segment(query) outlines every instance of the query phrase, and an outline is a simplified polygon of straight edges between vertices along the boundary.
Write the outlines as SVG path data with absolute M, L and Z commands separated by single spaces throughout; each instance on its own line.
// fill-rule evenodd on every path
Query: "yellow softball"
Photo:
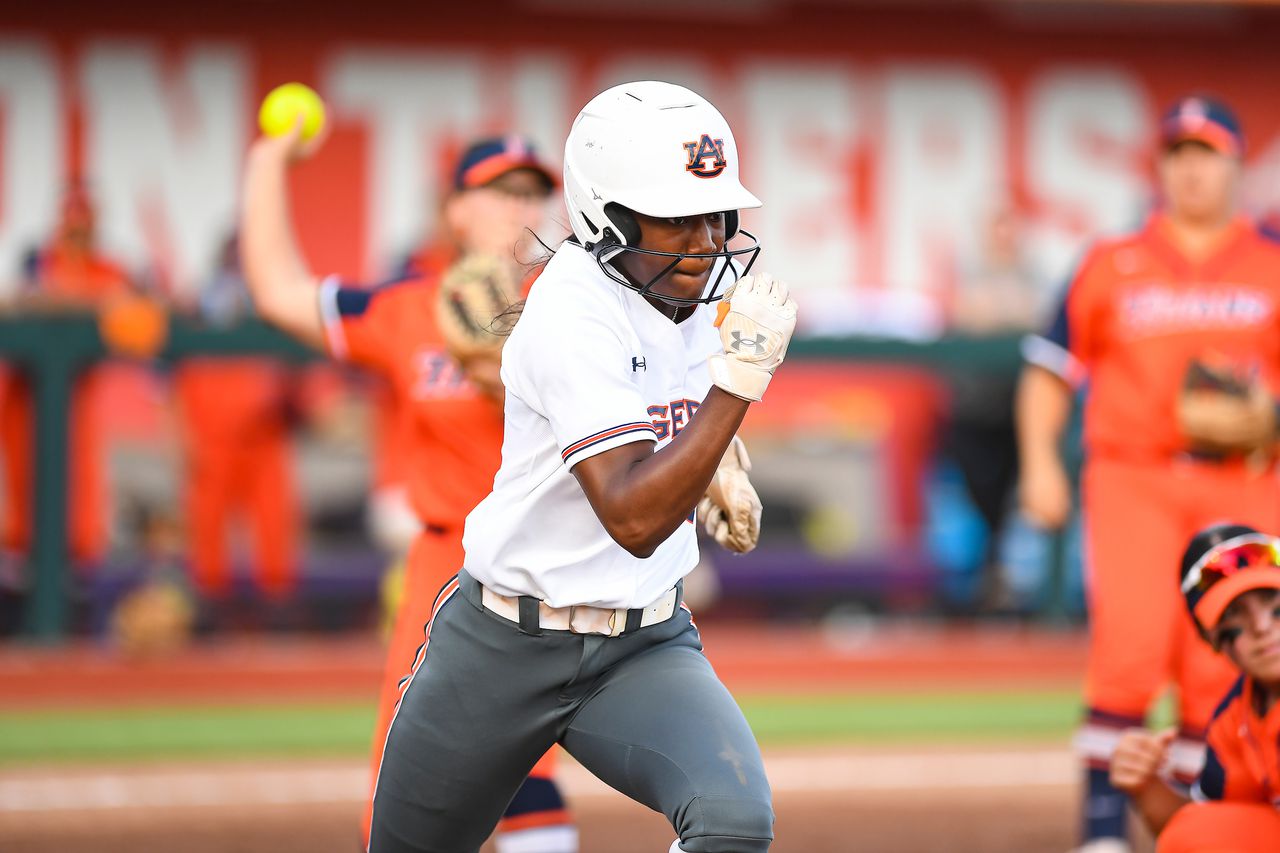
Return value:
M 290 82 L 274 88 L 264 99 L 259 111 L 259 125 L 263 133 L 269 136 L 279 136 L 288 133 L 294 126 L 300 115 L 303 121 L 301 135 L 304 140 L 314 137 L 323 127 L 325 120 L 325 110 L 323 101 L 315 91 L 302 83 Z

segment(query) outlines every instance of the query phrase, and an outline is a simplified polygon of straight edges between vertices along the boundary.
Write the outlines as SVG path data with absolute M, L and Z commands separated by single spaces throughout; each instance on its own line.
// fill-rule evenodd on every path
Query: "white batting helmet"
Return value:
M 719 111 L 704 98 L 685 87 L 658 81 L 642 81 L 618 85 L 597 95 L 579 112 L 566 141 L 563 185 L 572 229 L 579 242 L 596 256 L 605 272 L 617 281 L 645 293 L 686 255 L 638 249 L 639 228 L 631 212 L 664 218 L 723 212 L 726 216 L 726 242 L 738 233 L 738 210 L 759 207 L 762 203 L 740 183 L 737 147 L 731 129 Z M 672 257 L 671 265 L 644 286 L 627 280 L 606 262 L 624 250 Z M 718 301 L 719 280 L 729 267 L 728 258 L 751 253 L 748 269 L 760 248 L 752 236 L 750 246 L 699 256 L 725 258 L 724 270 L 706 297 L 692 300 L 663 296 L 668 302 L 687 303 Z

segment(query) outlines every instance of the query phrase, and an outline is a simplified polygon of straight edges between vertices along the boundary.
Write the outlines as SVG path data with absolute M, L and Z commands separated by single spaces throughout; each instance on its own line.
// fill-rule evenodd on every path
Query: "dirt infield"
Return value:
M 1 851 L 85 851 L 89 853 L 353 851 L 366 770 L 361 759 L 272 761 L 0 768 L 0 847 Z M 776 748 L 765 752 L 777 811 L 777 853 L 840 851 L 987 853 L 1068 850 L 1074 837 L 1077 769 L 1064 743 L 974 746 Z M 933 691 L 1075 686 L 1083 669 L 1084 643 L 1081 634 L 1016 629 L 953 630 L 916 625 L 815 629 L 703 624 L 708 655 L 731 690 L 757 694 L 888 689 Z M 346 698 L 372 701 L 381 673 L 382 649 L 368 636 L 328 639 L 242 637 L 194 648 L 176 658 L 149 662 L 123 661 L 109 649 L 93 646 L 46 649 L 15 646 L 0 648 L 0 709 L 134 706 Z M 615 793 L 568 760 L 562 782 L 581 826 L 583 853 L 663 853 L 674 836 L 664 818 Z
M 134 853 L 138 850 L 254 853 L 272 851 L 353 851 L 363 771 L 358 763 L 293 762 L 15 771 L 0 774 L 0 850 L 15 851 L 81 850 L 96 853 Z M 770 751 L 766 756 L 775 790 L 778 853 L 841 851 L 992 853 L 1065 850 L 1070 847 L 1074 820 L 1074 761 L 1059 747 L 977 752 L 958 747 L 921 751 L 859 749 Z M 660 853 L 674 837 L 664 818 L 609 790 L 571 762 L 565 762 L 563 783 L 581 827 L 583 853 Z
M 860 796 L 857 800 L 833 792 L 817 796 L 781 795 L 776 799 L 778 840 L 771 849 L 777 853 L 841 853 L 861 850 L 870 853 L 923 853 L 930 850 L 963 853 L 1031 853 L 1035 851 L 1066 851 L 1071 845 L 1066 792 L 1018 791 L 999 800 L 975 793 L 944 797 L 937 794 L 914 795 L 908 798 L 880 793 Z M 137 853 L 143 851 L 194 853 L 317 853 L 354 853 L 359 849 L 353 830 L 360 816 L 358 804 L 263 806 L 230 811 L 211 809 L 177 810 L 160 815 L 137 812 L 104 820 L 95 816 L 31 819 L 15 830 L 0 829 L 0 846 L 9 853 L 45 853 L 74 850 L 96 853 Z M 627 801 L 578 806 L 582 853 L 665 853 L 674 836 L 663 818 Z

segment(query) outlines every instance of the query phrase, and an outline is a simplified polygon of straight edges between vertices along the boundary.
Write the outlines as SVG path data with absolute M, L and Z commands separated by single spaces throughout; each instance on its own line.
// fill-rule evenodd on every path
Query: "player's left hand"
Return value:
M 436 320 L 448 352 L 462 363 L 473 357 L 499 354 L 519 315 L 520 293 L 512 265 L 496 257 L 482 254 L 469 254 L 452 264 L 444 274 L 437 295 Z
M 437 295 L 436 318 L 446 349 L 462 367 L 471 383 L 488 396 L 500 401 L 505 396 L 499 374 L 501 351 L 519 315 L 520 297 L 514 271 L 509 264 L 489 255 L 471 254 L 454 263 L 445 273 Z
M 747 553 L 755 548 L 759 540 L 762 503 L 748 476 L 751 466 L 744 443 L 735 436 L 723 457 L 705 496 L 699 504 L 698 511 L 708 533 L 723 547 L 736 553 Z
M 1239 376 L 1227 366 L 1214 364 L 1200 359 L 1194 359 L 1188 364 L 1177 406 L 1177 418 L 1182 433 L 1194 447 L 1214 452 L 1245 453 L 1268 448 L 1276 441 L 1276 406 L 1264 384 L 1255 376 Z

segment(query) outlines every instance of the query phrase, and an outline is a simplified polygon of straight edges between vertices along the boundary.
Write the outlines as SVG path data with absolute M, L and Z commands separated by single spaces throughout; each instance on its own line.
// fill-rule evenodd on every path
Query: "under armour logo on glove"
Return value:
M 741 352 L 745 351 L 751 354 L 755 354 L 762 351 L 766 338 L 764 334 L 757 334 L 753 337 L 747 338 L 742 335 L 741 331 L 733 330 L 731 333 L 732 341 L 730 344 L 731 349 L 737 352 Z
M 724 352 L 712 354 L 708 361 L 712 382 L 726 392 L 748 401 L 760 400 L 777 366 L 782 362 L 795 327 L 797 308 L 795 302 L 789 298 L 787 285 L 764 272 L 739 278 L 718 306 L 715 324 L 719 331 Z

